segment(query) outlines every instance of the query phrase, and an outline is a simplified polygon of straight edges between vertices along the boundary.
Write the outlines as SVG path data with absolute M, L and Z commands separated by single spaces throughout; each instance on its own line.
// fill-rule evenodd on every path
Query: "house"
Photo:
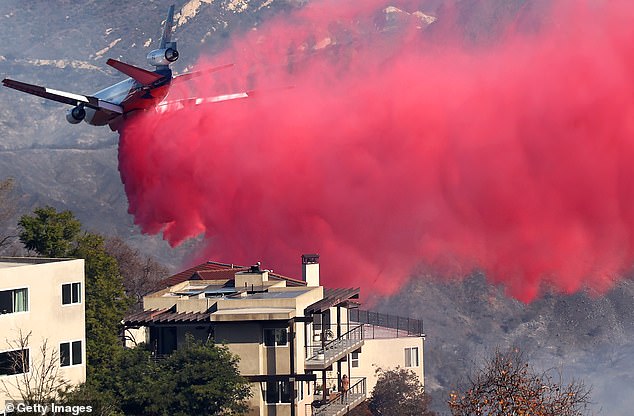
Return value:
M 252 385 L 253 395 L 250 402 L 250 415 L 302 416 L 307 415 L 340 415 L 364 401 L 369 389 L 376 381 L 372 364 L 387 368 L 406 365 L 404 353 L 409 348 L 410 362 L 423 380 L 423 344 L 422 323 L 419 332 L 380 326 L 381 321 L 394 325 L 382 315 L 358 311 L 359 288 L 325 288 L 319 284 L 319 255 L 302 255 L 302 279 L 294 279 L 265 270 L 258 264 L 247 267 L 208 261 L 165 279 L 161 289 L 144 297 L 143 310 L 127 316 L 124 321 L 127 338 L 147 342 L 157 358 L 175 351 L 184 341 L 188 333 L 201 340 L 211 339 L 226 344 L 232 352 L 240 357 L 239 371 Z M 342 405 L 338 391 L 344 373 L 350 377 L 347 399 Z M 405 319 L 399 318 L 402 327 Z
M 22 400 L 21 393 L 28 378 L 32 384 L 41 381 L 35 379 L 39 369 L 53 366 L 58 369 L 58 377 L 73 385 L 84 382 L 86 378 L 84 260 L 31 258 L 0 257 L 0 403 L 10 400 Z

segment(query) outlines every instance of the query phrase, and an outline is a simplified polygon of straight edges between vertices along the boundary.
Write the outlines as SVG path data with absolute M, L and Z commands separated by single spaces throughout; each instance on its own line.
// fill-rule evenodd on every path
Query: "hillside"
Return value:
M 465 382 L 468 374 L 497 348 L 519 347 L 537 369 L 545 370 L 555 367 L 567 380 L 578 379 L 592 387 L 592 396 L 596 411 L 601 410 L 604 415 L 629 415 L 634 402 L 631 395 L 634 369 L 631 359 L 634 353 L 634 311 L 631 306 L 634 302 L 634 280 L 624 280 L 606 294 L 577 293 L 569 296 L 549 294 L 527 305 L 505 296 L 503 288 L 490 285 L 482 275 L 475 275 L 463 281 L 441 282 L 430 276 L 416 276 L 407 287 L 393 297 L 379 302 L 376 309 L 384 312 L 423 319 L 427 336 L 425 356 L 426 385 L 434 400 L 434 408 L 445 412 L 444 404 L 451 389 L 458 388 Z
M 464 382 L 470 369 L 497 346 L 517 345 L 527 352 L 533 363 L 540 368 L 560 367 L 565 376 L 582 378 L 593 386 L 593 398 L 605 415 L 629 415 L 634 404 L 631 393 L 634 382 L 634 281 L 625 281 L 606 294 L 548 295 L 528 305 L 509 299 L 501 288 L 490 285 L 479 275 L 463 281 L 442 282 L 427 276 L 415 279 L 394 297 L 376 300 L 376 310 L 424 319 L 427 336 L 425 355 L 427 384 L 438 410 L 443 411 L 448 391 Z M 182 58 L 174 65 L 175 72 L 182 72 L 194 65 L 199 56 L 221 51 L 235 35 L 252 29 L 276 14 L 302 7 L 309 0 L 195 0 L 83 1 L 66 0 L 55 2 L 55 8 L 47 0 L 3 0 L 0 5 L 0 35 L 5 41 L 0 52 L 0 72 L 2 76 L 67 91 L 89 94 L 122 79 L 122 75 L 104 64 L 109 57 L 145 67 L 145 54 L 159 36 L 160 24 L 171 2 L 184 11 L 177 16 L 175 35 Z M 159 236 L 150 237 L 141 234 L 127 211 L 127 201 L 118 172 L 118 135 L 105 128 L 95 128 L 84 123 L 74 126 L 67 123 L 64 117 L 66 106 L 2 88 L 0 94 L 0 177 L 15 176 L 23 213 L 45 204 L 72 210 L 89 229 L 108 234 L 116 234 L 176 270 L 180 267 L 197 241 L 172 250 Z M 448 9 L 443 0 L 421 0 L 421 9 L 438 18 L 439 25 L 430 27 L 429 33 L 440 38 L 446 29 L 442 24 L 444 18 L 450 16 L 459 22 L 458 34 L 484 47 L 502 33 L 503 22 L 511 20 L 525 4 L 536 7 L 545 1 L 457 0 L 455 9 Z

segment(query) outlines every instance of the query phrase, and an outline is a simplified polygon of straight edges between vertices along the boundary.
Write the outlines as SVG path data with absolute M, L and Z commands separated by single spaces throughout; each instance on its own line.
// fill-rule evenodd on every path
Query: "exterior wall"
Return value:
M 414 371 L 424 385 L 424 362 L 423 358 L 424 346 L 424 337 L 402 337 L 400 338 L 364 339 L 364 344 L 359 355 L 359 367 L 354 368 L 350 364 L 351 372 L 351 377 L 366 377 L 366 387 L 368 395 L 372 392 L 376 384 L 377 378 L 375 371 L 377 368 L 386 369 L 394 369 L 398 367 L 405 368 Z M 418 347 L 419 355 L 419 365 L 416 367 L 405 367 L 405 348 L 410 348 L 412 347 Z M 346 368 L 344 372 L 347 372 L 347 363 Z
M 84 260 L 53 261 L 37 264 L 24 263 L 13 267 L 0 267 L 0 290 L 28 288 L 28 311 L 0 315 L 0 352 L 15 349 L 11 346 L 20 338 L 20 331 L 24 335 L 30 334 L 29 344 L 30 368 L 32 369 L 42 362 L 40 350 L 46 341 L 47 351 L 59 357 L 60 342 L 82 341 L 82 364 L 60 368 L 60 376 L 72 384 L 78 384 L 86 380 L 85 299 Z M 62 306 L 62 284 L 81 282 L 81 303 Z M 0 376 L 0 380 L 9 385 L 15 383 L 21 375 L 12 376 Z M 0 404 L 9 398 L 0 388 Z M 11 259 L 0 259 L 0 263 L 5 264 Z M 18 392 L 14 388 L 10 395 L 15 396 Z

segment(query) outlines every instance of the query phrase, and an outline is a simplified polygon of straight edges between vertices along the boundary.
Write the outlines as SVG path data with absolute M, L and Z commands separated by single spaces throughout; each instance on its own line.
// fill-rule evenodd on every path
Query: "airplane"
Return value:
M 174 80 L 185 80 L 200 75 L 201 72 L 187 73 L 174 77 L 169 66 L 179 58 L 177 43 L 171 40 L 174 12 L 174 5 L 170 5 L 158 48 L 147 53 L 147 63 L 155 68 L 154 72 L 113 59 L 108 59 L 106 64 L 125 74 L 128 78 L 88 96 L 66 92 L 30 84 L 6 78 L 1 81 L 4 86 L 34 95 L 73 106 L 66 114 L 66 120 L 73 125 L 83 121 L 95 126 L 108 126 L 114 131 L 119 130 L 124 120 L 134 111 L 153 109 L 163 112 L 173 108 L 181 108 L 189 102 L 195 105 L 250 97 L 248 91 L 211 97 L 183 99 L 172 102 L 163 102 Z M 211 72 L 230 67 L 233 63 L 209 69 L 204 72 Z

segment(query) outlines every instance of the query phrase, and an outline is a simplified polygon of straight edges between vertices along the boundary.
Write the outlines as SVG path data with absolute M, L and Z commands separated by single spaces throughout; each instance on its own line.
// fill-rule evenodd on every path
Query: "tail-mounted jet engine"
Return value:
M 147 58 L 148 63 L 153 66 L 165 66 L 177 60 L 179 56 L 176 46 L 176 42 L 169 42 L 166 48 L 162 49 L 157 49 L 152 51 L 148 53 Z
M 66 111 L 66 118 L 69 123 L 73 124 L 77 124 L 81 122 L 86 116 L 86 112 L 83 106 L 77 106 L 73 108 Z

